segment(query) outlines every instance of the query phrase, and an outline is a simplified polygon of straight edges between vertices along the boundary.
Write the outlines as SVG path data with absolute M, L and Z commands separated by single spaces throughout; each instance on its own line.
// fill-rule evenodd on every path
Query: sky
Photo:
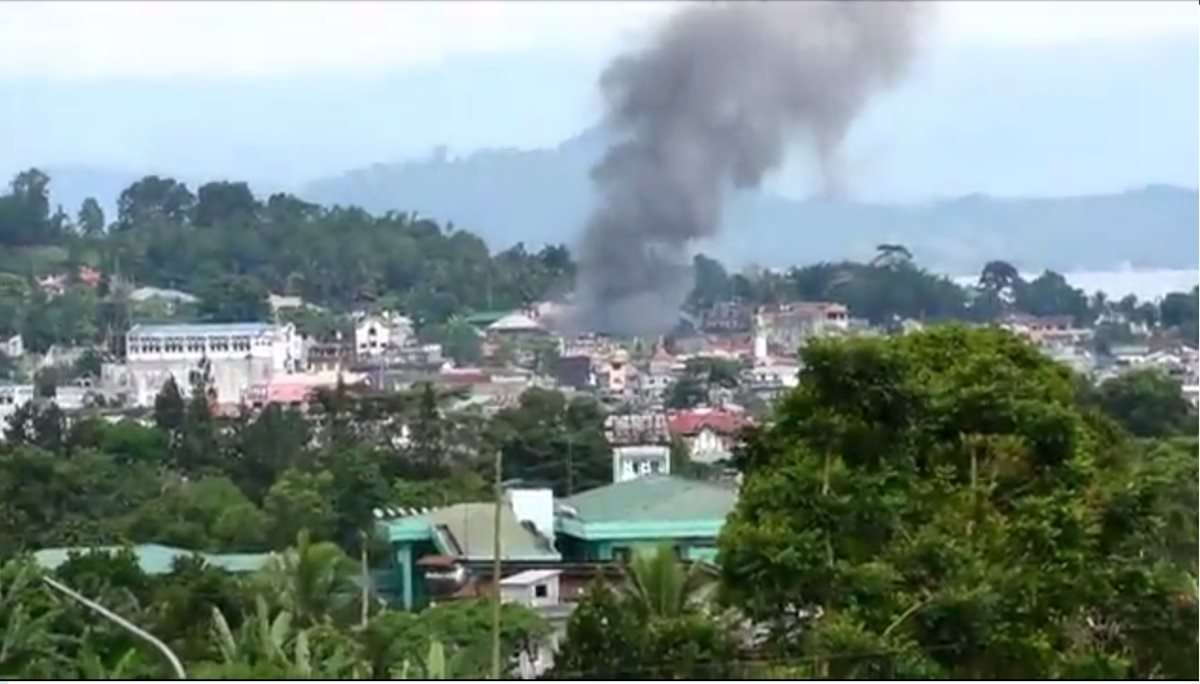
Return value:
M 236 177 L 288 187 L 364 165 L 412 158 L 442 144 L 458 153 L 495 146 L 526 148 L 554 146 L 593 124 L 599 110 L 594 79 L 609 57 L 640 44 L 678 2 L 436 2 L 145 2 L 9 2 L 0 2 L 0 176 L 28 166 L 86 166 L 197 177 Z M 878 176 L 876 196 L 911 198 L 976 191 L 1001 193 L 1107 191 L 1142 182 L 1195 183 L 1196 63 L 1169 62 L 1179 51 L 1145 56 L 1173 40 L 1197 41 L 1197 6 L 1189 0 L 1061 2 L 971 0 L 927 3 L 926 62 L 899 96 L 868 111 L 852 143 L 864 177 Z M 1013 127 L 1035 123 L 1041 130 L 1022 138 L 1026 146 L 989 142 L 990 130 L 965 131 L 955 150 L 938 149 L 948 121 L 1004 128 L 996 110 L 1015 107 Z M 1138 93 L 1103 93 L 1106 84 L 1087 72 L 1097 63 Z M 792 164 L 771 186 L 791 193 L 805 186 L 804 169 Z M 979 96 L 971 92 L 972 69 L 995 74 Z M 913 159 L 930 156 L 928 173 L 910 174 Z M 892 120 L 906 122 L 904 139 L 891 139 Z M 1099 154 L 1120 128 L 1125 131 L 1121 145 Z M 1090 77 L 1090 89 L 1072 89 Z M 1057 159 L 1070 152 L 1074 166 Z M 986 101 L 991 112 L 973 112 Z
M 196 77 L 213 78 L 309 75 L 319 72 L 378 72 L 429 64 L 454 56 L 533 51 L 600 55 L 636 41 L 678 3 L 662 2 L 283 2 L 116 2 L 89 0 L 82 2 L 0 2 L 0 77 L 99 79 L 115 77 Z M 1197 32 L 1197 7 L 1186 0 L 1162 1 L 1024 2 L 973 1 L 932 3 L 935 40 L 942 42 L 1037 44 L 1095 39 L 1144 40 L 1171 33 Z

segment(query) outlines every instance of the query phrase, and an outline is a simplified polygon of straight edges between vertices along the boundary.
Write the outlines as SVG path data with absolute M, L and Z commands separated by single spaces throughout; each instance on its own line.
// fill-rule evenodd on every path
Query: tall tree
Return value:
M 194 224 L 201 227 L 207 227 L 216 224 L 241 219 L 253 219 L 259 205 L 248 185 L 243 182 L 218 181 L 207 183 L 199 187 L 195 209 Z
M 543 483 L 551 487 L 561 496 L 611 482 L 611 450 L 604 433 L 604 413 L 593 400 L 577 396 L 569 401 L 558 391 L 532 388 L 521 394 L 517 406 L 498 411 L 489 427 L 490 440 L 502 450 L 505 477 Z
M 93 238 L 103 236 L 106 227 L 104 213 L 98 201 L 93 197 L 89 196 L 83 200 L 77 215 L 77 223 L 81 232 L 84 236 Z
M 590 587 L 588 593 L 572 612 L 568 622 L 565 640 L 555 658 L 555 665 L 548 678 L 555 679 L 631 680 L 649 676 L 645 673 L 645 654 L 644 625 L 622 603 L 619 598 L 599 577 Z
M 152 225 L 162 222 L 179 225 L 186 223 L 190 218 L 195 205 L 196 199 L 186 185 L 174 179 L 151 175 L 143 178 L 122 191 L 118 199 L 118 226 L 125 231 L 137 225 Z
M 219 277 L 207 283 L 200 295 L 199 314 L 206 320 L 212 322 L 244 322 L 265 321 L 269 319 L 270 309 L 267 299 L 267 291 L 257 279 L 248 276 L 235 275 Z
M 1197 414 L 1182 392 L 1181 384 L 1157 369 L 1138 369 L 1104 381 L 1098 388 L 1097 399 L 1100 408 L 1109 416 L 1137 437 L 1164 437 L 1196 434 Z
M 184 427 L 186 409 L 184 400 L 173 377 L 169 377 L 164 383 L 155 399 L 153 416 L 155 424 L 159 429 L 170 435 L 178 435 Z
M 774 647 L 782 656 L 812 659 L 823 676 L 1062 677 L 1090 662 L 1108 676 L 1196 676 L 1196 581 L 1163 550 L 1164 521 L 1153 503 L 1175 496 L 1137 466 L 1138 451 L 1077 409 L 1075 379 L 1032 346 L 1000 330 L 950 327 L 887 339 L 815 342 L 805 349 L 799 386 L 784 399 L 771 426 L 753 436 L 739 463 L 746 477 L 737 506 L 719 539 L 724 595 L 749 617 L 772 625 Z M 861 650 L 888 656 L 848 667 Z M 1140 491 L 1137 505 L 1127 494 L 1132 486 Z

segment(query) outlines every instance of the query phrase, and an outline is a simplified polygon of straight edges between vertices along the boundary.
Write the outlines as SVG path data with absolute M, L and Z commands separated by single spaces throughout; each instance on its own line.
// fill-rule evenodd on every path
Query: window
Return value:
M 220 353 L 228 352 L 230 343 L 228 337 L 222 337 L 216 337 L 210 338 L 209 343 L 210 350 L 213 352 L 222 352 Z
M 203 337 L 192 336 L 187 338 L 186 348 L 189 353 L 203 353 L 205 346 Z
M 640 464 L 640 473 L 644 475 L 651 473 L 651 466 L 649 461 L 642 460 Z
M 661 464 L 657 461 L 650 462 L 650 469 L 651 473 L 656 474 L 660 472 L 661 468 Z
M 548 590 L 548 586 L 545 584 L 538 584 L 534 586 L 534 594 L 535 598 L 547 598 L 549 593 Z

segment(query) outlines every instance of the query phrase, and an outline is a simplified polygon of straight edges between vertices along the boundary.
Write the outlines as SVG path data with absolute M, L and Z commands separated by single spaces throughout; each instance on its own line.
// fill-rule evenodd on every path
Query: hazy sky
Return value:
M 85 2 L 0 2 L 0 77 L 89 79 L 111 77 L 209 76 L 218 78 L 314 74 L 318 72 L 383 72 L 467 54 L 542 51 L 602 55 L 634 40 L 676 3 L 646 2 L 283 2 L 108 2 L 89 0 Z M 942 42 L 1046 43 L 1091 39 L 1145 39 L 1175 32 L 1197 32 L 1197 7 L 1189 0 L 1116 2 L 990 2 L 935 2 L 934 40 Z
M 170 173 L 193 180 L 230 176 L 285 188 L 366 165 L 414 158 L 441 144 L 458 154 L 486 147 L 540 148 L 556 145 L 596 122 L 600 109 L 595 78 L 609 57 L 638 44 L 678 2 L 204 2 L 0 2 L 0 177 L 33 165 L 55 168 L 85 166 L 134 172 Z M 1066 2 L 947 0 L 929 3 L 928 35 L 920 62 L 904 83 L 870 106 L 849 136 L 848 160 L 865 197 L 920 199 L 944 193 L 1051 194 L 1119 190 L 1152 181 L 1195 185 L 1198 126 L 1197 7 L 1190 1 Z M 771 188 L 803 194 L 809 184 L 802 164 L 793 163 L 771 180 Z

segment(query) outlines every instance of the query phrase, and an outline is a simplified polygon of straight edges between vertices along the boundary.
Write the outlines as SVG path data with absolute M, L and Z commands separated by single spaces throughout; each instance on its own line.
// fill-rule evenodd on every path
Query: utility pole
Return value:
M 368 562 L 368 553 L 367 546 L 369 537 L 367 531 L 364 530 L 360 532 L 360 551 L 362 579 L 361 598 L 361 626 L 364 631 L 367 628 L 369 619 L 369 610 L 370 578 Z
M 491 679 L 496 680 L 501 679 L 501 641 L 500 637 L 501 617 L 501 598 L 500 591 L 501 569 L 501 517 L 503 502 L 502 473 L 502 450 L 497 449 L 494 458 L 495 473 L 494 478 L 494 528 L 492 587 L 493 592 L 492 619 L 492 646 Z
M 568 497 L 573 495 L 573 441 L 571 433 L 568 427 L 566 436 L 567 450 L 567 489 L 566 493 Z
M 42 577 L 43 581 L 50 587 L 71 599 L 83 605 L 123 628 L 139 638 L 151 644 L 166 657 L 175 673 L 177 679 L 183 680 L 187 678 L 184 668 L 178 657 L 164 642 L 98 603 L 83 596 L 68 587 L 49 577 Z

